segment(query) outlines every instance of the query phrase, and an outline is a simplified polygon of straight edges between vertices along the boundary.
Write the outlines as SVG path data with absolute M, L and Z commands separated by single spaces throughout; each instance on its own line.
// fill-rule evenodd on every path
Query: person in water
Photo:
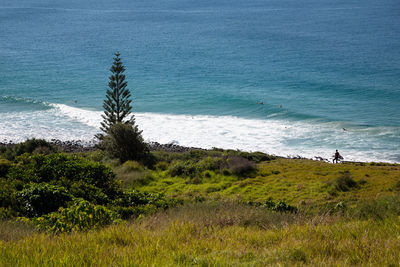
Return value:
M 333 163 L 335 163 L 335 160 L 337 164 L 340 159 L 344 159 L 343 158 L 338 151 L 337 149 L 334 155 Z

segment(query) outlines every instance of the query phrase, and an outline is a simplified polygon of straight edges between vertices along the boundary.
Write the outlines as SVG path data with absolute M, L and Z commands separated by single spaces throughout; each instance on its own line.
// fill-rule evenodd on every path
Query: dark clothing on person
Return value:
M 333 163 L 335 163 L 335 160 L 337 164 L 338 162 L 341 157 L 337 149 L 334 155 Z

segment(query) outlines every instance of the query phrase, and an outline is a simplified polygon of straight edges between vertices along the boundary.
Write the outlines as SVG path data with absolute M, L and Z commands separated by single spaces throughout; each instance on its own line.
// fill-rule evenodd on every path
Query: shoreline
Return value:
M 99 150 L 96 146 L 98 142 L 94 139 L 90 141 L 75 140 L 63 141 L 56 139 L 51 139 L 50 141 L 46 140 L 47 141 L 61 150 L 61 152 L 67 153 L 88 152 Z M 194 150 L 202 150 L 207 151 L 217 149 L 230 150 L 230 149 L 216 148 L 209 148 L 211 149 L 196 147 L 191 147 L 178 145 L 173 143 L 161 144 L 162 143 L 151 141 L 153 142 L 145 142 L 148 146 L 151 151 L 161 151 L 178 153 L 182 153 Z M 318 156 L 314 156 L 313 158 L 309 158 L 298 155 L 292 156 L 282 156 L 261 152 L 262 153 L 273 156 L 277 158 L 290 159 L 303 159 L 315 161 L 319 161 L 329 163 L 333 163 L 329 159 Z M 396 165 L 400 164 L 396 162 L 387 162 L 381 161 L 377 162 L 373 161 L 343 161 L 341 163 L 365 164 L 370 163 L 392 164 Z M 0 142 L 0 147 L 12 147 L 23 142 L 14 142 L 10 140 L 5 140 L 7 141 Z M 237 151 L 250 152 L 258 152 L 256 151 L 249 151 L 239 150 Z M 232 150 L 238 150 L 236 149 L 231 149 Z

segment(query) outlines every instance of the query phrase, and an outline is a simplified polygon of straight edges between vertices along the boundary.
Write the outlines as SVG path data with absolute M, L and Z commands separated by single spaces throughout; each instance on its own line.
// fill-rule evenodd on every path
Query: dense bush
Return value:
M 110 210 L 103 206 L 91 204 L 90 202 L 82 200 L 78 200 L 70 208 L 61 208 L 56 212 L 51 213 L 38 218 L 35 218 L 31 221 L 40 229 L 50 231 L 57 233 L 76 231 L 84 231 L 105 226 L 109 224 L 119 222 L 119 215 L 115 212 Z
M 200 171 L 196 163 L 195 163 L 191 161 L 178 161 L 176 162 L 175 162 L 170 166 L 168 170 L 170 175 L 173 176 L 181 176 L 192 177 L 192 178 L 199 174 L 199 170 Z
M 340 172 L 341 176 L 337 178 L 334 185 L 336 190 L 339 191 L 345 192 L 350 190 L 352 188 L 358 187 L 358 183 L 354 180 L 353 180 L 349 171 Z
M 64 187 L 57 186 L 45 183 L 31 183 L 24 189 L 16 193 L 17 200 L 21 203 L 23 215 L 31 217 L 38 216 L 52 212 L 56 211 L 61 207 L 66 206 L 66 203 L 72 199 L 72 197 L 67 191 Z
M 116 195 L 120 194 L 121 190 L 115 179 L 115 176 L 111 169 L 100 163 L 93 162 L 77 156 L 70 156 L 63 154 L 39 155 L 28 155 L 26 154 L 16 158 L 17 164 L 14 164 L 10 169 L 7 176 L 10 180 L 20 180 L 26 183 L 33 182 L 37 183 L 46 182 L 50 182 L 63 186 L 68 189 L 72 187 L 73 183 L 80 182 L 97 187 L 109 198 L 114 199 Z
M 99 147 L 107 152 L 113 157 L 118 158 L 122 162 L 129 160 L 144 160 L 148 154 L 149 150 L 141 135 L 141 131 L 139 131 L 137 126 L 133 126 L 132 124 L 117 123 L 109 127 L 106 135 L 102 137 L 100 142 Z
M 7 208 L 12 208 L 16 210 L 18 209 L 18 206 L 16 196 L 17 188 L 17 184 L 6 180 L 7 179 L 0 178 L 0 207 Z
M 11 145 L 7 147 L 3 147 L 1 152 L 4 156 L 5 157 L 10 160 L 14 160 L 15 158 L 16 157 L 21 155 L 25 153 L 42 154 L 48 154 L 57 152 L 58 150 L 55 146 L 48 142 L 42 139 L 36 139 L 32 138 L 34 139 L 29 139 L 24 142 L 15 145 Z
M 164 161 L 168 163 L 175 161 L 193 161 L 197 162 L 202 160 L 208 157 L 211 158 L 216 158 L 225 159 L 232 156 L 236 156 L 240 157 L 245 158 L 253 162 L 258 163 L 264 161 L 269 161 L 275 159 L 276 157 L 260 152 L 246 152 L 235 150 L 224 150 L 215 148 L 212 150 L 194 149 L 187 152 L 172 152 L 158 151 L 152 152 L 157 162 Z
M 263 161 L 270 161 L 276 159 L 276 157 L 260 152 L 246 152 L 234 150 L 226 150 L 224 153 L 225 156 L 234 156 L 241 157 L 253 162 L 258 163 L 262 162 Z
M 3 159 L 0 158 L 0 177 L 5 177 L 7 175 L 8 171 L 10 168 L 12 164 L 10 161 Z
M 101 204 L 101 205 L 109 203 L 111 199 L 104 193 L 102 189 L 93 185 L 85 183 L 84 181 L 78 181 L 71 183 L 69 187 L 68 188 L 69 193 L 75 197 L 84 199 L 92 203 L 97 204 Z
M 254 171 L 256 170 L 256 164 L 253 162 L 245 158 L 238 156 L 230 156 L 226 161 L 227 166 L 230 171 L 234 174 L 239 176 L 243 176 L 249 174 Z

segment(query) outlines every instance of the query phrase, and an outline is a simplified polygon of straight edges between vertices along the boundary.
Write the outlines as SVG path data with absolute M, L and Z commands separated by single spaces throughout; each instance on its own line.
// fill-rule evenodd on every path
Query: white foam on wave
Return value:
M 301 156 L 311 158 L 318 156 L 330 159 L 335 149 L 339 149 L 344 156 L 346 160 L 363 161 L 392 161 L 394 150 L 386 149 L 378 140 L 378 135 L 389 135 L 398 134 L 398 129 L 388 127 L 364 128 L 355 128 L 344 131 L 341 123 L 316 121 L 294 121 L 267 119 L 269 120 L 249 119 L 230 116 L 184 115 L 176 115 L 149 113 L 136 113 L 135 117 L 146 141 L 155 141 L 161 143 L 178 143 L 179 145 L 206 148 L 216 147 L 230 149 L 238 149 L 248 151 L 259 151 L 282 156 Z M 94 134 L 98 133 L 101 120 L 102 111 L 93 111 L 72 107 L 62 104 L 51 104 L 55 108 L 47 111 L 16 114 L 8 114 L 1 124 L 9 130 L 0 130 L 0 139 L 21 141 L 29 137 L 66 140 L 78 140 L 89 141 L 93 139 Z

